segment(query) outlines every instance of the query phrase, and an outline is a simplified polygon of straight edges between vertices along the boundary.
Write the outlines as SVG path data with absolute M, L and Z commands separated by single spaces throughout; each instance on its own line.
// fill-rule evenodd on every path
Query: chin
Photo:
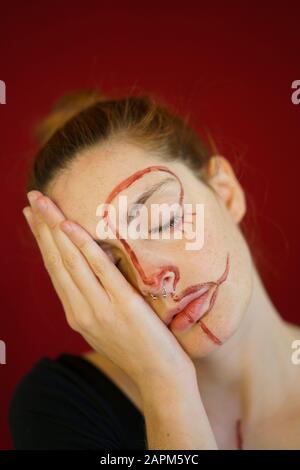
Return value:
M 226 251 L 230 253 L 230 270 L 227 278 L 224 283 L 219 286 L 218 294 L 211 309 L 204 314 L 199 320 L 183 331 L 179 331 L 171 330 L 186 352 L 193 359 L 204 358 L 215 351 L 220 350 L 236 335 L 242 326 L 249 307 L 253 291 L 253 268 L 251 255 L 246 244 L 241 237 L 243 245 L 241 248 L 236 242 L 237 252 L 231 247 Z
M 201 320 L 195 323 L 185 331 L 179 333 L 172 331 L 188 355 L 193 359 L 199 359 L 207 356 L 214 351 L 219 350 L 237 333 L 247 310 L 250 298 L 249 293 L 236 299 L 236 295 L 233 297 L 228 296 L 224 291 L 219 297 L 212 309 L 208 313 L 203 316 Z

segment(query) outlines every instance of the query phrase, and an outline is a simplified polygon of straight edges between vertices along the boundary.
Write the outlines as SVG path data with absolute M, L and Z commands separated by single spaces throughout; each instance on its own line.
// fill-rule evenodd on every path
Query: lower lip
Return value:
M 196 322 L 204 316 L 210 306 L 211 290 L 208 290 L 207 292 L 191 302 L 178 314 L 174 317 L 170 324 L 170 329 L 179 331 L 183 331 L 192 326 Z M 212 294 L 215 301 L 216 295 Z

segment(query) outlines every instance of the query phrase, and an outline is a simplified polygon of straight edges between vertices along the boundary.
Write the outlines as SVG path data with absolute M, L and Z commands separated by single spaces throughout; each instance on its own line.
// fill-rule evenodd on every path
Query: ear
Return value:
M 239 183 L 231 166 L 228 160 L 221 156 L 217 155 L 211 157 L 207 166 L 206 172 L 208 180 L 208 184 L 213 188 L 217 195 L 223 202 L 230 213 L 233 219 L 236 223 L 240 223 L 246 212 L 246 204 L 244 191 Z

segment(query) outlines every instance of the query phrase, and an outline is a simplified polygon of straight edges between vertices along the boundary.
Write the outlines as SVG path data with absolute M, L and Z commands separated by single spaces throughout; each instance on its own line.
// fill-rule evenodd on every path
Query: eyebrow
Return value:
M 138 198 L 131 204 L 129 205 L 140 204 L 144 204 L 152 195 L 152 194 L 163 186 L 172 181 L 174 181 L 176 180 L 172 177 L 167 177 L 167 178 L 152 186 L 152 187 L 140 194 Z
M 168 177 L 166 178 L 140 194 L 136 200 L 132 203 L 130 205 L 128 209 L 128 213 L 129 211 L 130 206 L 137 204 L 144 204 L 152 195 L 155 192 L 159 189 L 167 184 L 172 181 L 176 181 L 174 177 Z M 104 243 L 102 240 L 98 239 L 94 239 L 94 240 L 101 248 Z M 129 214 L 127 214 L 127 221 L 128 223 Z
M 166 185 L 170 182 L 175 180 L 174 178 L 169 176 L 163 180 L 157 183 L 150 188 L 140 194 L 138 198 L 132 203 L 129 206 L 127 212 L 127 224 L 129 223 L 130 213 L 130 208 L 135 205 L 138 204 L 144 204 L 153 194 L 154 193 L 162 187 Z

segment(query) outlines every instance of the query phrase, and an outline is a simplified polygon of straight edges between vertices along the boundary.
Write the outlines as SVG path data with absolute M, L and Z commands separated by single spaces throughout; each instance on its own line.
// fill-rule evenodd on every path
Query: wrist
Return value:
M 152 382 L 152 385 L 141 389 L 143 404 L 143 411 L 145 418 L 147 433 L 147 444 L 149 449 L 196 449 L 207 450 L 218 449 L 217 444 L 206 413 L 200 394 L 196 378 L 196 374 L 192 374 L 181 377 L 171 381 L 162 379 L 158 381 Z
M 194 369 L 184 370 L 184 373 L 176 374 L 170 376 L 162 375 L 158 373 L 150 376 L 145 376 L 143 380 L 139 384 L 140 393 L 144 402 L 150 401 L 158 406 L 165 403 L 175 402 L 178 400 L 183 400 L 186 398 L 199 395 L 198 385 L 195 371 Z

